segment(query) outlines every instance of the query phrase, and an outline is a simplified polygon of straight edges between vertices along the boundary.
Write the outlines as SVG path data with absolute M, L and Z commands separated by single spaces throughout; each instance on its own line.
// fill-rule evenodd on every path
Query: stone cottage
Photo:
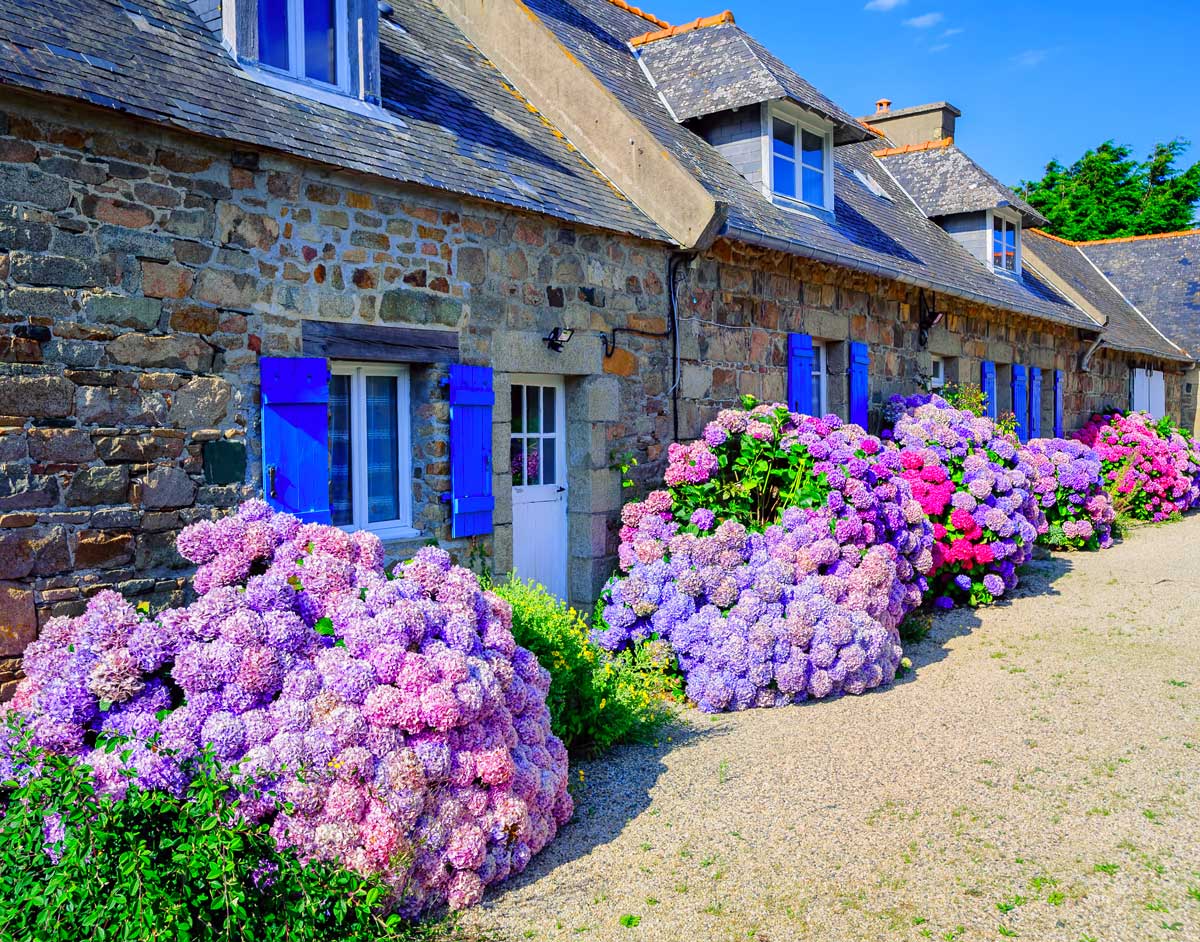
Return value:
M 1132 358 L 1090 307 L 1026 268 L 996 272 L 902 185 L 881 152 L 901 145 L 830 101 L 724 15 L 675 28 L 618 0 L 338 1 L 323 18 L 296 1 L 270 7 L 248 0 L 0 0 L 0 541 L 0 657 L 15 658 L 47 617 L 79 611 L 88 596 L 109 586 L 155 605 L 181 599 L 187 569 L 172 547 L 179 528 L 257 494 L 311 518 L 379 532 L 396 559 L 433 540 L 475 565 L 532 576 L 579 605 L 589 605 L 611 571 L 623 465 L 636 456 L 639 483 L 658 473 L 667 442 L 694 434 L 716 409 L 749 394 L 867 422 L 886 396 L 956 379 L 1013 384 L 1014 364 L 1042 371 L 1038 422 L 1071 425 L 1125 389 Z M 1151 356 L 1164 374 L 1167 408 L 1180 399 L 1180 360 Z

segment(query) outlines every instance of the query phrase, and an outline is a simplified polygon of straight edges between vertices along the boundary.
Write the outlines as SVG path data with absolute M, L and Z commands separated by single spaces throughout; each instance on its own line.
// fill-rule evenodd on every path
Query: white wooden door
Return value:
M 1166 414 L 1165 393 L 1165 377 L 1163 371 L 1151 371 L 1148 380 L 1148 410 L 1155 420 L 1160 419 Z
M 513 481 L 513 559 L 515 572 L 521 579 L 533 579 L 559 598 L 567 598 L 567 490 L 565 396 L 562 377 L 539 375 L 521 375 L 512 377 L 512 412 L 510 442 L 510 469 Z

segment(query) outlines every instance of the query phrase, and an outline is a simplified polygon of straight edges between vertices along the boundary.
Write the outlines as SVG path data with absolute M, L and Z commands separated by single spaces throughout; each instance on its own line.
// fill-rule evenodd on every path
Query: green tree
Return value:
M 1145 163 L 1133 159 L 1131 148 L 1108 141 L 1087 152 L 1069 168 L 1051 159 L 1040 181 L 1022 181 L 1017 192 L 1048 219 L 1047 231 L 1060 237 L 1080 241 L 1175 231 L 1192 226 L 1200 199 L 1200 161 L 1183 170 L 1176 163 L 1190 145 L 1185 140 L 1177 139 L 1156 145 Z

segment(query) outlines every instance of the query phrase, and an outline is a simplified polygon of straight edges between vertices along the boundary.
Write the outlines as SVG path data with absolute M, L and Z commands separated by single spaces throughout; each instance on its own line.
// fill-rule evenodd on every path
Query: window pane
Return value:
M 822 137 L 805 130 L 802 134 L 802 164 L 820 170 L 824 168 L 824 141 Z
M 824 206 L 825 202 L 824 181 L 824 173 L 806 166 L 802 169 L 803 189 L 803 201 L 818 206 Z
M 337 84 L 336 63 L 335 0 L 303 0 L 304 24 L 305 73 L 309 78 L 331 84 Z
M 513 486 L 521 486 L 525 484 L 524 440 L 520 438 L 512 438 L 510 444 L 510 468 Z
M 258 11 L 259 60 L 264 64 L 287 71 L 290 67 L 289 57 L 287 0 L 259 0 Z
M 524 406 L 523 401 L 524 387 L 515 383 L 511 388 L 511 429 L 512 433 L 521 433 L 524 428 Z
M 1016 249 L 1016 228 L 1010 224 L 1005 231 L 1005 268 L 1011 271 L 1015 271 Z
M 400 476 L 398 446 L 399 433 L 398 420 L 398 391 L 396 377 L 366 376 L 367 487 L 368 511 L 367 519 L 369 523 L 399 519 L 400 502 L 399 489 Z
M 350 389 L 351 377 L 344 375 L 332 375 L 330 381 L 329 422 L 328 437 L 330 456 L 329 480 L 331 517 L 333 525 L 342 526 L 353 523 L 352 504 Z
M 819 416 L 825 413 L 824 405 L 821 395 L 821 377 L 815 373 L 812 378 L 812 384 L 811 397 L 813 414 Z
M 536 386 L 530 386 L 526 395 L 527 415 L 526 433 L 536 433 L 541 431 L 540 410 L 540 387 Z
M 526 439 L 526 480 L 529 485 L 535 485 L 540 483 L 541 462 L 540 445 L 539 439 Z
M 795 198 L 796 194 L 795 167 L 794 163 L 776 156 L 773 160 L 773 189 L 775 193 L 785 196 Z
M 776 117 L 773 122 L 773 153 L 777 156 L 795 160 L 795 129 L 793 125 Z
M 540 464 L 541 484 L 557 484 L 556 454 L 557 450 L 555 438 L 543 438 L 541 445 Z
M 553 387 L 543 387 L 544 400 L 543 419 L 543 431 L 552 434 L 556 431 L 556 389 Z
M 1004 249 L 1004 224 L 1002 219 L 996 218 L 994 222 L 993 257 L 994 266 L 997 268 L 1003 267 Z

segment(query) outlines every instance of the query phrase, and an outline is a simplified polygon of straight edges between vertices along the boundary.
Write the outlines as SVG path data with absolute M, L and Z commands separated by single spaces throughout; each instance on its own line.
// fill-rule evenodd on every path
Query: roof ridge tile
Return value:
M 670 29 L 671 24 L 654 15 L 628 3 L 623 0 L 608 0 L 609 3 L 627 12 L 637 16 L 657 26 L 661 29 Z
M 954 145 L 954 137 L 946 137 L 941 139 L 914 144 L 909 144 L 898 147 L 885 148 L 873 152 L 873 157 L 880 158 L 947 148 Z M 877 129 L 873 128 L 864 121 L 863 125 L 878 133 Z
M 720 25 L 735 23 L 734 16 L 730 9 L 718 14 L 707 17 L 702 17 L 690 22 L 673 26 L 669 26 L 656 31 L 652 31 L 636 36 L 629 40 L 630 45 L 636 48 L 660 40 L 670 38 L 699 29 Z
M 1163 233 L 1155 233 L 1121 237 L 1114 237 L 1091 240 L 1071 240 L 1057 236 L 1042 229 L 1036 228 L 1031 230 L 1052 240 L 1075 247 L 1083 247 L 1096 245 L 1126 243 L 1141 241 L 1200 235 L 1200 228 L 1196 228 Z

